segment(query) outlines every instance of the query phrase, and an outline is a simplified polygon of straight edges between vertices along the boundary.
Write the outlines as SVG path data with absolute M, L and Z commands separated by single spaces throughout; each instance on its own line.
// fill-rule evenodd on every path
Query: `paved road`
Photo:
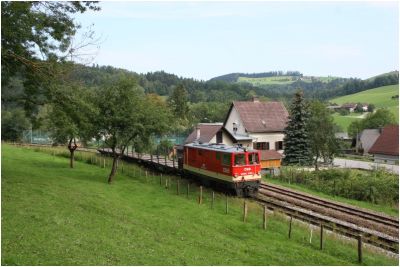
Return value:
M 354 160 L 345 159 L 339 158 L 335 158 L 333 162 L 334 165 L 343 168 L 357 168 L 369 170 L 376 169 L 377 167 L 381 168 L 381 167 L 386 169 L 388 171 L 397 174 L 399 174 L 399 166 L 397 165 L 393 165 L 377 163 L 369 162 Z

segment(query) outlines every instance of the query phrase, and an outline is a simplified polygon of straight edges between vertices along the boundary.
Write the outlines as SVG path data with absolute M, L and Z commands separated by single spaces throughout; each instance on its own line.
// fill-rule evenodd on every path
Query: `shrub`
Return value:
M 386 172 L 383 170 L 379 170 L 371 172 L 345 169 L 333 169 L 310 172 L 300 170 L 295 167 L 283 167 L 279 179 L 288 182 L 302 184 L 311 189 L 331 195 L 339 196 L 352 199 L 371 202 L 377 204 L 382 204 L 395 205 L 399 200 L 399 193 L 398 191 L 399 181 L 397 176 Z

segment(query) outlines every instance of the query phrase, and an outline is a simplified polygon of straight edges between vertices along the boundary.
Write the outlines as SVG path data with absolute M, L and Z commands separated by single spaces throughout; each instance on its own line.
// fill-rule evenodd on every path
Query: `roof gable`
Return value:
M 233 102 L 229 111 L 228 116 L 229 116 L 233 107 L 235 107 L 245 127 L 246 131 L 255 133 L 260 132 L 282 132 L 286 126 L 288 119 L 288 113 L 282 102 L 264 102 L 237 101 Z M 226 118 L 225 124 L 227 120 Z
M 200 128 L 200 137 L 199 142 L 202 143 L 209 143 L 210 141 L 217 133 L 222 127 L 222 123 L 214 124 L 201 124 L 201 123 L 196 126 Z M 185 140 L 185 144 L 193 142 L 196 140 L 197 131 L 196 127 L 191 133 Z

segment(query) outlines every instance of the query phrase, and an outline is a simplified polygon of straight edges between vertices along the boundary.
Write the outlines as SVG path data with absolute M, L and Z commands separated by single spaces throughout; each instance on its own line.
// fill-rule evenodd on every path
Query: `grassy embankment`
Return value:
M 330 102 L 339 104 L 350 103 L 359 103 L 357 102 L 365 103 L 374 104 L 376 108 L 388 108 L 395 116 L 398 123 L 399 121 L 399 103 L 398 99 L 392 99 L 391 97 L 399 94 L 399 85 L 392 85 L 388 86 L 385 86 L 372 89 L 353 94 L 340 97 L 330 100 Z M 351 122 L 355 120 L 359 120 L 361 118 L 356 118 L 357 115 L 352 114 L 348 116 L 342 116 L 337 113 L 333 114 L 334 121 L 346 131 Z
M 287 237 L 288 226 L 286 218 L 279 214 L 269 214 L 266 232 L 261 229 L 262 222 L 261 209 L 257 204 L 250 203 L 248 220 L 245 224 L 241 220 L 242 199 L 230 198 L 229 215 L 225 214 L 225 199 L 223 195 L 217 195 L 214 209 L 210 209 L 210 192 L 206 191 L 203 205 L 196 204 L 198 189 L 192 185 L 188 200 L 185 194 L 176 195 L 176 183 L 173 179 L 171 188 L 167 190 L 159 184 L 159 176 L 144 177 L 144 170 L 133 164 L 124 164 L 124 174 L 119 173 L 111 186 L 105 182 L 110 167 L 103 168 L 78 161 L 75 169 L 68 168 L 68 159 L 28 149 L 2 145 L 2 265 L 9 265 L 357 265 L 357 253 L 355 241 L 343 241 L 327 234 L 323 251 L 319 250 L 318 232 L 314 231 L 313 244 L 309 244 L 309 229 L 296 223 L 293 228 L 291 241 Z M 398 265 L 398 260 L 364 249 L 364 265 Z M 78 153 L 77 157 L 90 162 L 95 159 L 87 155 Z M 180 189 L 186 188 L 186 183 L 182 180 Z M 103 162 L 97 157 L 96 163 Z

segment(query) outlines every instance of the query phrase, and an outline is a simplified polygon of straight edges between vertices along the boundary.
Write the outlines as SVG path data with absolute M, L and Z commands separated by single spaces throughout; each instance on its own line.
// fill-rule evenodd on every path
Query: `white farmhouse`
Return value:
M 242 143 L 242 146 L 249 145 L 248 141 L 244 142 L 240 142 L 241 139 L 251 138 L 251 143 L 254 148 L 260 150 L 274 150 L 283 153 L 283 144 L 284 132 L 288 118 L 288 113 L 282 102 L 260 102 L 256 97 L 251 101 L 236 101 L 232 103 L 224 123 L 224 127 L 237 141 L 237 143 Z

